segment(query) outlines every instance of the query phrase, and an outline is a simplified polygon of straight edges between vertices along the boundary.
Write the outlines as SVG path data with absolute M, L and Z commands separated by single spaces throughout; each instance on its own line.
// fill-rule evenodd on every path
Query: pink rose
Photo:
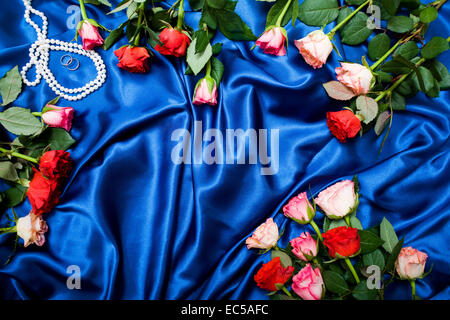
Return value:
M 351 212 L 351 211 L 355 206 L 357 201 L 357 197 L 354 190 L 354 185 L 353 181 L 348 180 L 344 180 L 337 183 L 320 192 L 318 196 L 315 200 L 316 204 L 320 206 L 327 216 L 332 219 L 338 219 L 342 218 Z
M 290 242 L 292 249 L 292 253 L 300 259 L 304 261 L 308 261 L 312 259 L 317 255 L 318 251 L 318 244 L 316 240 L 312 238 L 309 232 L 304 232 L 298 237 L 291 240 Z M 309 257 L 305 257 L 305 253 L 307 256 Z
M 276 223 L 274 223 L 272 218 L 268 218 L 266 222 L 259 226 L 254 232 L 251 237 L 247 238 L 246 241 L 247 249 L 255 248 L 264 249 L 269 249 L 276 246 L 279 236 L 278 228 Z
M 293 219 L 298 222 L 302 224 L 306 224 L 313 219 L 315 214 L 313 208 L 309 202 L 306 192 L 303 192 L 298 195 L 290 200 L 283 208 L 284 215 L 289 218 Z M 311 210 L 308 213 L 308 207 Z
M 426 261 L 428 257 L 427 254 L 411 247 L 405 247 L 401 249 L 401 250 L 396 262 L 396 268 L 397 272 L 401 279 L 407 279 L 411 280 L 416 279 L 422 276 L 424 272 Z
M 213 105 L 217 105 L 217 88 L 215 80 L 210 77 L 209 78 L 205 77 L 198 82 L 196 86 L 195 91 L 193 102 L 196 105 L 206 104 Z
M 48 227 L 46 223 L 43 219 L 41 215 L 36 215 L 31 212 L 26 216 L 18 219 L 17 224 L 17 235 L 24 240 L 24 248 L 33 243 L 38 246 L 42 246 L 45 242 L 45 238 L 44 233 L 48 231 Z
M 57 127 L 65 129 L 66 131 L 70 131 L 74 112 L 74 109 L 70 107 L 60 107 L 52 105 L 47 105 L 48 111 L 44 112 L 41 117 L 44 122 L 51 127 Z
M 347 63 L 341 62 L 341 67 L 336 68 L 335 71 L 336 72 L 338 81 L 351 89 L 357 95 L 363 95 L 368 93 L 372 84 L 373 79 L 373 75 L 371 71 L 367 68 L 362 65 L 354 63 Z
M 104 41 L 100 34 L 99 33 L 97 27 L 93 25 L 89 22 L 87 21 L 83 21 L 81 26 L 78 30 L 79 35 L 82 39 L 83 45 L 83 49 L 86 50 L 92 50 L 94 47 L 103 45 Z
M 286 54 L 285 45 L 285 38 L 280 27 L 275 27 L 271 29 L 264 32 L 262 36 L 257 39 L 256 44 L 258 46 L 262 49 L 264 53 L 268 54 L 272 54 L 278 56 L 283 56 Z
M 293 277 L 292 280 L 293 281 L 292 286 L 293 291 L 304 300 L 320 300 L 322 297 L 324 289 L 324 283 L 322 278 L 321 273 L 319 268 L 313 269 L 310 264 L 307 264 L 300 272 Z
M 312 32 L 305 37 L 299 40 L 294 41 L 295 45 L 299 50 L 300 53 L 308 64 L 312 66 L 314 69 L 322 67 L 326 62 L 333 49 L 332 44 L 328 36 L 324 34 L 322 30 L 317 30 Z

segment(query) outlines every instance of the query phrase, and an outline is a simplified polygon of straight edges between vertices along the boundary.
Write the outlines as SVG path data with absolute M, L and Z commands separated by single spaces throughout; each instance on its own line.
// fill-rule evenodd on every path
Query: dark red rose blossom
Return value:
M 54 179 L 47 179 L 42 173 L 35 169 L 33 178 L 30 183 L 27 195 L 32 207 L 32 210 L 35 215 L 39 215 L 50 212 L 53 208 L 58 202 L 60 193 L 59 187 L 59 182 Z
M 337 112 L 327 112 L 327 125 L 330 131 L 340 142 L 345 143 L 348 138 L 354 138 L 361 129 L 361 123 L 359 119 L 355 115 L 352 111 L 348 110 L 344 110 Z
M 128 45 L 120 48 L 113 53 L 118 57 L 119 61 L 118 66 L 121 68 L 133 73 L 146 73 L 149 69 L 148 59 L 151 57 L 147 49 L 142 47 L 133 47 Z
M 360 249 L 360 239 L 357 228 L 342 226 L 330 230 L 323 234 L 323 241 L 324 245 L 328 248 L 329 255 L 334 258 L 336 258 L 336 253 L 343 257 L 349 257 L 355 255 Z
M 190 43 L 190 38 L 184 33 L 176 29 L 172 28 L 166 28 L 159 34 L 159 40 L 164 45 L 156 45 L 154 49 L 164 55 L 170 55 L 178 57 L 185 56 L 187 47 Z
M 54 180 L 59 180 L 67 178 L 72 168 L 72 160 L 69 153 L 62 150 L 53 150 L 44 153 L 40 159 L 39 166 L 40 171 L 46 178 Z
M 276 257 L 267 263 L 263 265 L 255 275 L 254 279 L 256 282 L 258 287 L 271 291 L 276 291 L 278 290 L 275 285 L 278 283 L 281 284 L 285 284 L 289 279 L 294 271 L 294 268 L 291 266 L 284 268 L 281 264 L 280 258 Z

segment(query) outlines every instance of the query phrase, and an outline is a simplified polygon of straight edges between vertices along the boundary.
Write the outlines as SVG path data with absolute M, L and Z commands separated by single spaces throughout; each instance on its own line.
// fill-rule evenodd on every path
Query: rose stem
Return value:
M 318 236 L 321 242 L 322 241 L 323 243 L 323 238 L 321 234 L 320 230 L 317 225 L 312 219 L 310 222 L 310 224 L 313 228 Z
M 351 224 L 349 216 L 348 215 L 344 217 L 344 219 L 348 227 L 351 227 Z
M 360 280 L 354 268 L 349 259 L 350 258 L 345 258 L 345 261 L 351 272 L 355 280 L 359 285 L 360 281 Z
M 327 34 L 330 39 L 333 38 L 335 33 L 352 18 L 363 8 L 373 0 L 369 0 L 365 2 L 359 7 L 355 10 L 341 22 L 337 25 Z
M 84 0 L 79 0 L 80 7 L 81 11 L 81 13 L 83 20 L 87 20 L 88 18 L 86 12 L 85 6 L 84 4 Z
M 142 23 L 142 22 L 145 5 L 145 2 L 144 2 L 140 4 L 139 8 L 139 12 L 137 28 L 138 30 Z M 139 46 L 140 35 L 140 31 L 139 31 L 136 36 L 134 40 L 134 46 Z
M 206 68 L 206 77 L 211 77 L 211 68 L 212 68 L 211 64 L 211 60 L 208 60 Z
M 415 280 L 410 280 L 411 288 L 412 296 L 412 300 L 415 300 L 416 295 L 416 291 Z
M 184 6 L 184 0 L 181 0 L 178 11 L 178 17 L 176 29 L 177 28 L 178 30 L 182 30 L 183 22 L 184 22 L 184 18 L 185 14 L 183 6 Z
M 39 161 L 35 158 L 27 156 L 17 152 L 12 152 L 9 150 L 5 149 L 1 147 L 0 148 L 0 152 L 6 153 L 9 154 L 14 157 L 23 159 L 37 164 L 38 162 Z
M 13 233 L 17 232 L 17 226 L 13 226 L 13 227 L 4 228 L 0 228 L 0 234 Z
M 276 26 L 279 27 L 280 27 L 283 19 L 292 1 L 293 0 L 289 0 L 286 4 L 279 16 L 276 22 Z
M 290 297 L 292 297 L 291 293 L 286 289 L 287 288 L 283 286 L 282 288 L 283 292 L 284 292 Z

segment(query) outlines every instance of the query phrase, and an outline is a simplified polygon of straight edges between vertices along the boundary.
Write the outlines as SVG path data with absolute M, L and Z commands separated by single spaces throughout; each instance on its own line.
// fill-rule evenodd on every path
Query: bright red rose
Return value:
M 329 255 L 334 258 L 336 258 L 336 253 L 343 257 L 349 257 L 355 255 L 360 249 L 360 239 L 357 228 L 342 226 L 330 230 L 323 234 L 323 241 L 324 245 L 328 248 Z
M 52 179 L 48 179 L 45 177 L 38 171 L 34 168 L 34 174 L 33 178 L 30 183 L 27 195 L 32 207 L 32 211 L 35 215 L 39 215 L 50 212 L 57 203 L 58 203 L 60 191 L 59 190 L 59 184 L 57 180 Z
M 72 168 L 72 160 L 69 153 L 62 150 L 53 150 L 44 153 L 40 159 L 39 168 L 42 174 L 47 178 L 53 180 L 58 180 L 67 178 Z
M 327 112 L 327 124 L 331 133 L 341 142 L 344 143 L 346 142 L 348 138 L 354 138 L 361 129 L 361 123 L 359 119 L 355 115 L 352 111 L 348 110 L 343 110 L 338 112 Z
M 190 38 L 184 33 L 180 31 L 173 28 L 166 28 L 159 34 L 159 40 L 164 45 L 160 46 L 159 44 L 155 46 L 155 50 L 159 52 L 164 55 L 170 55 L 178 57 L 185 56 L 187 47 L 190 43 Z
M 128 45 L 120 48 L 113 53 L 118 57 L 119 61 L 118 66 L 123 69 L 133 73 L 146 73 L 149 69 L 148 59 L 151 57 L 147 49 L 143 47 L 132 47 Z
M 281 284 L 285 284 L 289 279 L 293 273 L 294 269 L 292 266 L 285 268 L 281 265 L 280 257 L 276 257 L 267 263 L 263 265 L 259 271 L 255 274 L 254 279 L 256 282 L 258 287 L 271 291 L 276 291 L 278 290 L 275 285 L 278 283 Z

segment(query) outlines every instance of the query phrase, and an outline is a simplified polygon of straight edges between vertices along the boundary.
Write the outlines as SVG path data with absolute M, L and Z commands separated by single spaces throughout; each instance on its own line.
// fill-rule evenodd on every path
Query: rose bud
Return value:
M 187 47 L 190 43 L 190 38 L 184 33 L 176 29 L 172 28 L 166 28 L 160 33 L 159 38 L 160 42 L 164 45 L 157 44 L 154 49 L 164 55 L 170 55 L 178 57 L 185 56 Z
M 86 50 L 91 50 L 97 46 L 99 46 L 103 45 L 104 41 L 98 31 L 98 28 L 87 21 L 83 21 L 78 31 L 79 34 L 82 39 L 83 45 L 83 49 Z
M 311 65 L 314 69 L 322 67 L 326 62 L 329 56 L 333 49 L 332 44 L 328 36 L 324 34 L 323 30 L 317 30 L 312 32 L 305 37 L 299 40 L 294 41 L 295 45 L 305 60 L 307 64 Z
M 357 196 L 354 189 L 354 182 L 350 180 L 343 180 L 335 184 L 320 192 L 315 201 L 330 219 L 340 219 L 351 213 L 357 204 Z
M 33 243 L 38 246 L 42 246 L 45 242 L 45 238 L 44 234 L 48 231 L 48 227 L 46 223 L 43 219 L 42 216 L 33 214 L 33 212 L 31 212 L 26 216 L 18 219 L 16 229 L 17 227 L 17 235 L 24 240 L 24 248 Z
M 66 131 L 70 131 L 74 112 L 74 109 L 70 107 L 60 107 L 52 105 L 47 105 L 45 109 L 48 110 L 42 113 L 41 117 L 45 124 L 51 127 L 56 127 L 65 129 Z
M 372 72 L 367 68 L 359 64 L 353 63 L 345 63 L 341 62 L 341 67 L 336 68 L 335 71 L 336 72 L 338 81 L 350 88 L 351 88 L 355 95 L 363 95 L 368 93 L 372 85 L 374 78 Z
M 275 257 L 274 259 L 263 265 L 255 275 L 254 279 L 258 287 L 271 291 L 278 291 L 276 284 L 283 285 L 288 281 L 294 271 L 294 267 L 290 266 L 286 268 L 281 265 L 280 257 Z
M 197 105 L 206 104 L 213 105 L 211 106 L 217 105 L 217 88 L 216 83 L 214 79 L 210 77 L 206 77 L 199 80 L 194 90 L 195 94 L 194 93 L 193 104 Z
M 336 112 L 327 112 L 327 125 L 330 131 L 341 143 L 346 143 L 347 139 L 355 137 L 361 129 L 361 121 L 352 111 L 348 110 L 344 110 Z
M 126 45 L 113 52 L 119 59 L 118 67 L 133 73 L 146 73 L 149 69 L 148 59 L 151 57 L 147 49 L 143 47 L 133 47 L 129 45 Z
M 62 150 L 52 150 L 44 153 L 39 161 L 39 168 L 42 174 L 47 178 L 53 180 L 59 180 L 67 178 L 72 168 L 72 160 L 69 153 Z
M 269 218 L 255 230 L 251 237 L 247 238 L 246 241 L 247 249 L 255 248 L 264 249 L 269 249 L 276 246 L 279 236 L 278 228 L 276 223 L 274 222 L 272 218 Z
M 333 258 L 344 258 L 351 257 L 358 254 L 360 250 L 360 239 L 357 228 L 342 226 L 329 230 L 323 234 L 323 241 L 324 245 L 328 248 L 329 255 Z
M 401 279 L 405 279 L 412 280 L 419 278 L 423 275 L 426 262 L 428 255 L 425 253 L 411 247 L 405 247 L 401 249 L 401 250 L 396 262 L 396 270 Z
M 308 261 L 312 259 L 317 256 L 318 250 L 318 244 L 316 240 L 312 238 L 309 232 L 304 232 L 298 237 L 291 240 L 290 242 L 292 249 L 292 253 L 300 259 L 304 261 Z
M 304 300 L 319 300 L 322 298 L 325 288 L 321 273 L 319 268 L 313 269 L 309 263 L 293 277 L 292 290 L 299 296 Z
M 268 54 L 272 54 L 278 56 L 283 56 L 286 54 L 285 45 L 285 37 L 282 31 L 282 27 L 275 27 L 264 32 L 262 36 L 257 39 L 256 44 L 258 46 L 262 49 L 264 53 Z
M 32 207 L 32 211 L 35 215 L 39 215 L 50 212 L 59 201 L 59 184 L 57 180 L 49 179 L 43 176 L 40 172 L 33 168 L 34 174 L 33 178 L 31 181 L 28 188 L 27 195 Z
M 303 224 L 307 224 L 314 218 L 315 214 L 314 210 L 309 201 L 306 192 L 303 192 L 298 195 L 290 200 L 287 205 L 283 206 L 283 212 L 285 216 L 294 220 L 299 223 Z

